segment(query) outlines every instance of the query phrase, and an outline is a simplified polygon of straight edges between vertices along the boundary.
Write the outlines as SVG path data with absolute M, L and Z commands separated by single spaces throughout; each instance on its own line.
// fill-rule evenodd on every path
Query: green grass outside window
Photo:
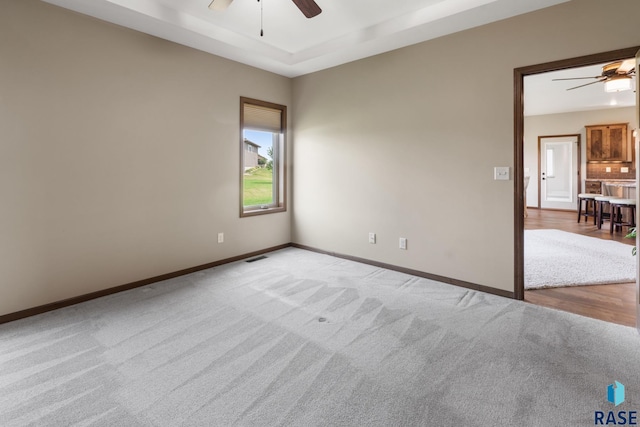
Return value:
M 272 169 L 262 168 L 254 168 L 245 173 L 243 181 L 243 206 L 267 205 L 273 203 L 273 173 Z

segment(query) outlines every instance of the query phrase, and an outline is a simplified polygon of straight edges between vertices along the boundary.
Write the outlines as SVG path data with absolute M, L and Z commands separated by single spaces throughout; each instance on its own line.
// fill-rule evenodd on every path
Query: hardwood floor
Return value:
M 632 283 L 622 284 L 566 287 L 534 290 L 525 291 L 525 301 L 534 304 L 566 311 L 622 325 L 636 327 L 636 284 Z M 552 228 L 596 238 L 616 241 L 633 246 L 635 241 L 624 237 L 624 233 L 617 232 L 611 235 L 607 226 L 599 230 L 593 223 L 592 219 L 585 223 L 583 218 L 581 222 L 577 223 L 577 212 L 542 210 L 529 208 L 525 224 L 525 229 L 548 229 Z

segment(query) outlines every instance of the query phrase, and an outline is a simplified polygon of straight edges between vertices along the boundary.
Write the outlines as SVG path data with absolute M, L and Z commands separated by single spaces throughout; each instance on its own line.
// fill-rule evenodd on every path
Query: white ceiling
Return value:
M 215 11 L 208 8 L 210 0 L 43 0 L 50 3 L 220 56 L 289 77 L 295 77 L 463 30 L 568 1 L 564 0 L 315 0 L 324 11 L 316 17 L 307 20 L 291 0 L 235 0 L 226 11 Z M 264 36 L 260 38 L 260 12 L 263 7 Z
M 566 89 L 595 81 L 590 79 L 561 81 L 553 81 L 553 79 L 563 78 L 590 77 L 601 76 L 603 64 L 551 72 L 524 77 L 524 90 L 525 116 L 562 113 L 574 111 L 582 111 L 635 106 L 636 100 L 636 94 L 632 91 L 605 93 L 603 83 L 597 83 L 571 90 Z
M 291 0 L 234 0 L 226 11 L 215 11 L 208 8 L 210 0 L 42 0 L 50 3 L 239 62 L 289 77 L 295 77 L 492 22 L 568 1 L 564 0 L 315 0 L 323 11 L 316 17 L 307 20 Z M 601 83 L 567 92 L 573 82 L 551 82 L 552 78 L 571 76 L 598 76 L 601 72 L 600 66 L 586 68 L 530 76 L 525 79 L 525 115 L 533 115 L 611 107 L 615 101 L 616 106 L 636 105 L 633 93 L 605 94 Z M 264 35 L 260 36 L 262 6 Z

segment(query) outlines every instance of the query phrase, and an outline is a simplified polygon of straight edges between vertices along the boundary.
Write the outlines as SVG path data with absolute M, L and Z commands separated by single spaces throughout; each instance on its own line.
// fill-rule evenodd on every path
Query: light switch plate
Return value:
M 606 167 L 605 171 L 607 172 L 605 173 L 610 173 L 611 171 L 611 167 Z
M 620 170 L 621 173 L 627 173 L 629 172 L 629 168 L 627 167 L 621 167 Z
M 510 180 L 510 167 L 494 167 L 494 180 Z
M 399 240 L 399 248 L 403 250 L 407 250 L 407 238 L 400 237 Z

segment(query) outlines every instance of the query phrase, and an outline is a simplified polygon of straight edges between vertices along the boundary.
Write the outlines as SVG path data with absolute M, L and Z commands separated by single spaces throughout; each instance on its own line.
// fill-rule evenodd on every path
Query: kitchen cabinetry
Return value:
M 601 189 L 601 182 L 599 181 L 586 181 L 585 184 L 586 189 L 586 193 L 593 194 L 602 194 Z
M 586 130 L 587 150 L 587 162 L 631 162 L 631 148 L 628 143 L 628 135 L 627 128 L 628 124 L 609 124 L 603 125 L 585 126 Z

